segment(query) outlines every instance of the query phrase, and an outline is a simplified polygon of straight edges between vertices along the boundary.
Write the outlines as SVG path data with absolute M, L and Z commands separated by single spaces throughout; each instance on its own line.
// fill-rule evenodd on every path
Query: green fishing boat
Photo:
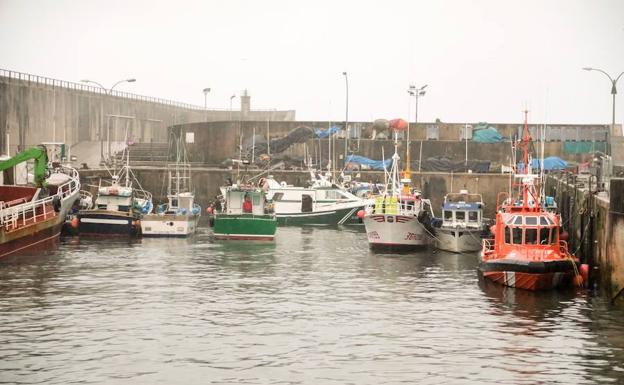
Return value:
M 265 192 L 258 188 L 248 185 L 236 185 L 227 187 L 224 196 L 224 204 L 221 212 L 216 212 L 214 218 L 214 239 L 241 240 L 263 240 L 272 241 L 275 236 L 277 224 L 277 220 L 271 206 L 267 204 L 266 199 Z

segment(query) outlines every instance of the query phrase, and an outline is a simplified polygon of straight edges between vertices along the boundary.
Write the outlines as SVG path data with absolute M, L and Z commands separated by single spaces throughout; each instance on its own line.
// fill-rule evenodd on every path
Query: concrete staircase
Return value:
M 129 160 L 131 165 L 139 165 L 154 166 L 165 165 L 169 159 L 169 144 L 157 142 L 158 143 L 136 143 L 129 146 L 130 152 L 130 158 Z M 115 162 L 120 163 L 124 161 L 124 151 L 115 152 Z

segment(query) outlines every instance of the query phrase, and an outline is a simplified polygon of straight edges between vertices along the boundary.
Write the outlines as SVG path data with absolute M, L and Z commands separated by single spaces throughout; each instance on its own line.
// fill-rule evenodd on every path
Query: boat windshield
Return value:
M 527 245 L 551 245 L 556 243 L 556 235 L 554 226 L 536 227 L 511 226 L 507 225 L 504 232 L 505 238 L 505 243 L 509 244 L 520 245 L 524 244 Z

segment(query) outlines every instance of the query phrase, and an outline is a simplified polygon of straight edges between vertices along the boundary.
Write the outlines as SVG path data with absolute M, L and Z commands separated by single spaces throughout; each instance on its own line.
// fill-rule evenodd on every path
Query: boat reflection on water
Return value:
M 480 276 L 478 281 L 479 287 L 488 299 L 496 305 L 499 305 L 493 308 L 512 312 L 516 316 L 522 316 L 537 321 L 545 319 L 551 319 L 567 308 L 573 302 L 578 298 L 580 289 L 572 288 L 566 290 L 550 291 L 543 291 L 537 292 L 519 289 L 501 285 L 487 280 Z

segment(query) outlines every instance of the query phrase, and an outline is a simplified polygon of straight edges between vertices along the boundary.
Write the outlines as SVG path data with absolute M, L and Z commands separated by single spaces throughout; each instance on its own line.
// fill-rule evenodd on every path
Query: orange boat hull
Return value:
M 566 287 L 572 285 L 573 272 L 532 273 L 504 271 L 500 272 L 481 272 L 483 278 L 488 279 L 498 284 L 521 289 L 534 291 L 555 289 L 561 287 Z

